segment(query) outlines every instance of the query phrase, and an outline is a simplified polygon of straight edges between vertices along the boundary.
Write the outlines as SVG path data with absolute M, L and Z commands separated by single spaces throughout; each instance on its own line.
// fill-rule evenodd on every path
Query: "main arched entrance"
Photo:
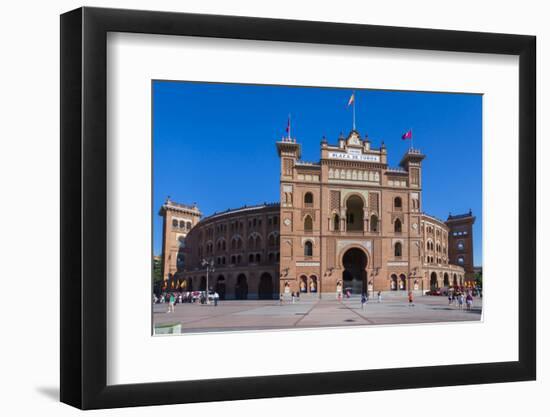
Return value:
M 273 282 L 272 278 L 270 274 L 266 272 L 261 275 L 260 280 L 258 294 L 258 298 L 268 300 L 273 298 Z
M 367 278 L 367 274 L 366 270 L 367 264 L 367 256 L 363 250 L 356 248 L 351 248 L 345 252 L 342 261 L 344 270 L 343 273 L 343 279 L 344 291 L 350 290 L 352 294 L 361 294 L 366 292 Z
M 248 285 L 246 276 L 243 274 L 239 274 L 237 278 L 237 281 L 235 287 L 235 298 L 239 300 L 247 299 L 248 297 Z

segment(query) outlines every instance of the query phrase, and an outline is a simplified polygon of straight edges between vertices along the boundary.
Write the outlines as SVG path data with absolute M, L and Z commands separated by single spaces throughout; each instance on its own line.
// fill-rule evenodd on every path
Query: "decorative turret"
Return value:
M 399 164 L 404 170 L 408 172 L 409 176 L 409 181 L 410 187 L 415 188 L 420 188 L 422 183 L 422 174 L 421 170 L 422 166 L 422 161 L 425 157 L 420 150 L 409 148 L 401 160 Z
M 365 134 L 363 142 L 363 147 L 365 152 L 366 151 L 370 150 L 371 141 L 370 140 L 367 134 Z
M 344 137 L 342 132 L 341 131 L 338 140 L 338 147 L 343 149 L 345 147 L 346 141 L 345 137 Z
M 281 177 L 293 177 L 293 172 L 294 166 L 296 162 L 301 156 L 301 145 L 294 139 L 288 137 L 282 139 L 275 144 L 277 148 L 281 163 Z

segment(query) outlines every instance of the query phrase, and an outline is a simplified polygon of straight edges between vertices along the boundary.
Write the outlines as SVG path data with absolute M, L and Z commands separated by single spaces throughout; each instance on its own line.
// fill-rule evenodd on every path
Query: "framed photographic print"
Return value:
M 83 409 L 306 395 L 531 380 L 536 376 L 535 257 L 535 38 L 529 36 L 145 11 L 83 8 L 61 15 L 61 239 L 61 401 Z

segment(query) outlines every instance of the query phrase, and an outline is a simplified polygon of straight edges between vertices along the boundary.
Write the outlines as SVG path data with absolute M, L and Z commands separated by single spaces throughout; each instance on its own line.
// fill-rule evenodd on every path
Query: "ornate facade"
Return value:
M 281 292 L 332 293 L 349 290 L 354 293 L 385 291 L 419 291 L 466 284 L 466 280 L 473 280 L 472 213 L 449 217 L 446 222 L 424 213 L 422 199 L 422 162 L 425 157 L 419 150 L 409 149 L 396 169 L 388 166 L 386 147 L 372 148 L 368 137 L 362 138 L 355 130 L 332 146 L 325 138 L 321 143 L 321 159 L 315 163 L 301 161 L 301 145 L 293 139 L 285 138 L 276 143 L 280 164 L 280 204 L 267 204 L 242 208 L 212 215 L 193 225 L 185 239 L 184 262 L 178 267 L 164 259 L 165 271 L 176 271 L 164 277 L 171 280 L 171 286 L 188 289 L 216 288 L 224 298 L 274 298 Z M 207 280 L 201 263 L 203 259 L 214 260 L 215 270 Z M 165 239 L 174 239 L 171 223 L 165 219 Z M 161 215 L 166 216 L 170 211 L 161 210 Z

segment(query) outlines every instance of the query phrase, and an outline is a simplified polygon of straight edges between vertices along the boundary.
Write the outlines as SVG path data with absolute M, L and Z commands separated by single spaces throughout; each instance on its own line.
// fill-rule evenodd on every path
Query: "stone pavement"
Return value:
M 362 310 L 359 295 L 338 302 L 333 295 L 323 295 L 322 299 L 302 299 L 293 304 L 287 299 L 281 306 L 278 300 L 236 300 L 220 301 L 217 307 L 213 305 L 189 304 L 176 304 L 174 313 L 167 313 L 167 304 L 154 304 L 153 309 L 153 319 L 155 327 L 170 328 L 171 325 L 181 325 L 181 333 L 188 333 L 221 331 L 327 327 L 364 325 L 380 325 L 472 321 L 479 321 L 481 317 L 481 299 L 475 297 L 472 311 L 460 310 L 456 305 L 449 305 L 446 296 L 415 296 L 414 307 L 409 306 L 405 295 L 384 297 L 381 303 L 371 299 Z

